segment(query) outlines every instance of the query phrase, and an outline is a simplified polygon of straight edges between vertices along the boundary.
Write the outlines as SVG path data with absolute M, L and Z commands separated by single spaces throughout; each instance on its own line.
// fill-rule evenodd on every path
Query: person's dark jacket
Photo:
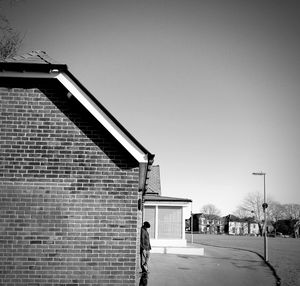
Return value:
M 146 250 L 147 251 L 151 250 L 151 248 L 149 234 L 146 228 L 142 227 L 141 230 L 140 246 L 142 250 Z

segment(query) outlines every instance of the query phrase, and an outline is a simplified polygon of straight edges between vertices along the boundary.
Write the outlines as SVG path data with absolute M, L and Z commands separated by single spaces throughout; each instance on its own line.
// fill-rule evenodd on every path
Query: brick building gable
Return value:
M 57 80 L 36 78 L 17 78 L 1 81 L 0 94 L 1 109 L 0 122 L 0 162 L 0 264 L 1 272 L 0 285 L 135 285 L 138 247 L 138 233 L 141 222 L 141 214 L 137 207 L 137 202 L 141 195 L 138 191 L 140 183 L 140 165 L 128 150 L 81 104 L 73 97 L 68 97 L 68 91 Z

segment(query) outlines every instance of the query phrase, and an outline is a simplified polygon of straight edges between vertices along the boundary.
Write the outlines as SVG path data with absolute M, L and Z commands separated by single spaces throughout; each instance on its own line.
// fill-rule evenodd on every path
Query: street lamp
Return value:
M 253 175 L 257 175 L 264 176 L 264 201 L 262 205 L 263 209 L 264 217 L 264 228 L 263 226 L 264 234 L 264 259 L 267 263 L 268 259 L 268 252 L 267 235 L 267 226 L 266 213 L 266 209 L 268 206 L 268 204 L 266 202 L 266 186 L 265 179 L 266 173 L 260 172 L 254 172 Z

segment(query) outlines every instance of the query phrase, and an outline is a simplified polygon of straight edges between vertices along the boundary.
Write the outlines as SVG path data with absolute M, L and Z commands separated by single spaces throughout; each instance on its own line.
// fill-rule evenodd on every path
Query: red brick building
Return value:
M 0 285 L 135 285 L 136 278 L 137 256 L 139 245 L 139 231 L 141 224 L 141 212 L 137 206 L 145 187 L 148 168 L 154 156 L 143 147 L 87 90 L 70 72 L 66 66 L 55 62 L 45 52 L 33 52 L 0 63 L 1 136 L 0 141 L 1 150 L 0 159 Z
M 201 213 L 195 213 L 197 214 L 193 214 L 193 231 L 195 232 L 209 234 L 219 234 L 224 233 L 224 218 L 220 217 L 217 215 Z

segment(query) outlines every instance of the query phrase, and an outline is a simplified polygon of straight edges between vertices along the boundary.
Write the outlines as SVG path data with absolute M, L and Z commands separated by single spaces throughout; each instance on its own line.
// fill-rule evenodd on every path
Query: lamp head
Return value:
M 253 172 L 252 175 L 266 175 L 266 173 L 262 172 Z

